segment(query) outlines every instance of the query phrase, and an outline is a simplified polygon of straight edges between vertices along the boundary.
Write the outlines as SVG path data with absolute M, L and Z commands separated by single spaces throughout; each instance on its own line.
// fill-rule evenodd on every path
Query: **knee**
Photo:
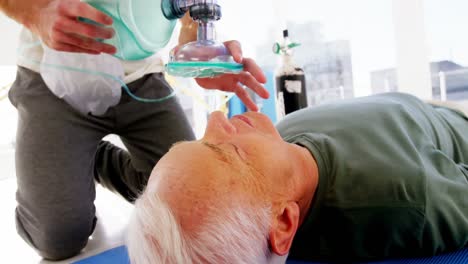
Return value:
M 82 217 L 64 217 L 59 215 L 40 220 L 33 225 L 32 222 L 18 214 L 18 209 L 16 220 L 18 233 L 23 239 L 36 249 L 39 254 L 45 259 L 56 261 L 66 259 L 74 256 L 80 253 L 82 249 L 86 246 L 88 239 L 94 228 L 96 220 L 94 216 L 86 220 Z
M 94 227 L 94 223 L 89 221 L 85 222 L 71 223 L 64 224 L 59 221 L 59 223 L 50 222 L 44 230 L 44 237 L 42 238 L 42 243 L 41 247 L 38 247 L 38 251 L 43 258 L 56 261 L 66 259 L 74 256 L 80 253 L 81 251 L 86 245 Z

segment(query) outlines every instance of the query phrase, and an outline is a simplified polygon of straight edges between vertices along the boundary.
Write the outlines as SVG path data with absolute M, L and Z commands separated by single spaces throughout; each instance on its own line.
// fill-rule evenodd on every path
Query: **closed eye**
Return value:
M 231 156 L 232 157 L 231 151 L 224 149 L 223 149 L 218 146 L 223 145 L 223 144 L 215 145 L 208 142 L 202 142 L 203 145 L 207 147 L 218 155 L 223 161 L 227 161 L 230 159 L 227 157 Z M 224 144 L 234 148 L 236 154 L 243 162 L 247 163 L 247 159 L 244 156 L 242 150 L 235 145 L 231 143 L 224 143 Z
M 230 145 L 234 147 L 236 153 L 240 158 L 242 160 L 246 162 L 247 162 L 246 158 L 244 157 L 245 155 L 242 150 L 239 150 L 241 149 L 237 146 L 231 143 L 227 143 Z
M 243 151 L 237 146 L 231 143 L 223 143 L 232 147 L 233 147 L 235 151 L 234 151 L 241 161 L 243 163 L 248 167 L 253 174 L 251 175 L 261 175 L 263 178 L 264 176 L 250 161 L 245 155 Z M 213 151 L 219 155 L 225 157 L 223 158 L 229 160 L 228 156 L 232 157 L 234 156 L 229 153 L 232 151 L 226 151 L 226 150 L 219 147 L 219 145 L 224 145 L 222 144 L 216 145 L 206 142 L 202 142 L 203 145 L 209 148 Z

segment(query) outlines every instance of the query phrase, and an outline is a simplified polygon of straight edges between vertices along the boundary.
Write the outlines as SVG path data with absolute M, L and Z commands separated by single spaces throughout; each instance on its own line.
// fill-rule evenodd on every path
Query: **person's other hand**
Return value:
M 262 84 L 266 83 L 266 78 L 263 72 L 253 59 L 247 58 L 243 58 L 241 46 L 238 41 L 229 41 L 224 43 L 237 63 L 243 63 L 244 69 L 240 74 L 225 74 L 212 78 L 197 78 L 196 81 L 202 87 L 206 89 L 215 89 L 230 92 L 234 92 L 246 106 L 249 110 L 258 111 L 258 107 L 249 95 L 245 88 L 246 87 L 250 89 L 263 98 L 268 98 L 269 94 Z
M 32 14 L 30 20 L 25 25 L 45 43 L 50 48 L 60 51 L 84 53 L 94 54 L 105 53 L 113 54 L 117 49 L 113 46 L 98 41 L 95 39 L 107 39 L 112 38 L 115 33 L 113 29 L 109 27 L 103 27 L 112 25 L 112 18 L 89 5 L 79 0 L 53 0 L 40 7 L 37 14 Z M 89 19 L 105 26 L 94 25 L 78 20 L 78 17 Z

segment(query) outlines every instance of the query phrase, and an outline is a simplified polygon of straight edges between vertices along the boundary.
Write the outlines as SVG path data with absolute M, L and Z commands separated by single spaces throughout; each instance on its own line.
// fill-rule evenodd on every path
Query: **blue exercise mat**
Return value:
M 116 248 L 108 250 L 104 252 L 94 256 L 72 263 L 75 264 L 130 264 L 130 262 L 128 258 L 127 250 L 125 246 L 121 246 Z
M 468 248 L 455 252 L 441 255 L 429 258 L 399 259 L 401 260 L 388 260 L 384 261 L 372 262 L 366 264 L 459 264 L 463 263 L 464 264 L 468 263 Z M 97 255 L 74 263 L 75 264 L 130 264 L 128 257 L 126 248 L 122 246 L 104 252 Z M 309 262 L 289 260 L 288 259 L 287 264 L 327 264 L 325 263 Z

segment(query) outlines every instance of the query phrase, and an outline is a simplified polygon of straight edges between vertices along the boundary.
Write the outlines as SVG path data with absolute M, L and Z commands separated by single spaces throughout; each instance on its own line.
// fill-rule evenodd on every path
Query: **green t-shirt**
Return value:
M 314 107 L 292 113 L 276 126 L 285 141 L 305 146 L 311 153 L 317 162 L 319 170 L 319 183 L 306 219 L 296 234 L 290 254 L 292 258 L 308 260 L 366 260 L 393 257 L 431 255 L 468 246 L 468 118 L 453 110 L 429 105 L 410 95 L 395 93 L 389 93 Z

